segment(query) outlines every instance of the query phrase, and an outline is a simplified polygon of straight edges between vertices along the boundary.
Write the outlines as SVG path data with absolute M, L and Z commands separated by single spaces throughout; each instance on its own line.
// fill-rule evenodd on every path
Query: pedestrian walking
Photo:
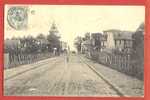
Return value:
M 69 58 L 68 54 L 66 58 L 67 62 L 69 62 Z

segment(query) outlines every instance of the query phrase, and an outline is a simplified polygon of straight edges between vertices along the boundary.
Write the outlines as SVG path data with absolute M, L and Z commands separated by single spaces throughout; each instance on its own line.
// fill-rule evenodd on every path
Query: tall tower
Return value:
M 54 34 L 59 37 L 60 37 L 60 35 L 56 25 L 55 22 L 53 22 L 51 27 L 49 31 L 50 34 Z

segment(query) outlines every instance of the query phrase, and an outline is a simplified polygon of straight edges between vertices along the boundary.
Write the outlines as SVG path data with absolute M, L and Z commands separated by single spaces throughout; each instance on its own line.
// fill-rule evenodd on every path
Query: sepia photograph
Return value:
M 4 96 L 60 96 L 93 97 L 144 97 L 144 46 L 145 24 L 145 7 L 143 6 L 96 5 L 51 5 L 13 4 L 6 4 L 4 8 L 4 54 L 3 87 L 3 92 Z

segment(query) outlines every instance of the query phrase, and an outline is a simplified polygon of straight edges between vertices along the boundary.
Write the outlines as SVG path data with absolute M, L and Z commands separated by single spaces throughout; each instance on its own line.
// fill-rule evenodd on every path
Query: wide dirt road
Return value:
M 57 57 L 56 59 L 51 58 L 44 61 L 45 62 L 40 62 L 35 64 L 31 64 L 34 66 L 25 65 L 27 66 L 20 66 L 20 68 L 9 69 L 4 71 L 5 78 L 4 85 L 4 95 L 27 96 L 119 96 L 117 92 L 108 84 L 102 79 L 92 70 L 80 59 L 79 55 L 73 55 L 73 54 L 69 56 L 69 61 L 67 62 L 65 54 L 64 56 Z M 15 74 L 11 74 L 14 72 L 15 70 Z

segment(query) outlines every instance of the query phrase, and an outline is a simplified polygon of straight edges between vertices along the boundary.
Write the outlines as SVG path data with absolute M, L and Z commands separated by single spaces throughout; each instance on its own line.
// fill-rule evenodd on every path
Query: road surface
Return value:
M 50 58 L 44 61 L 45 62 L 40 62 L 35 64 L 32 67 L 27 65 L 19 68 L 14 68 L 15 74 L 12 74 L 12 71 L 8 71 L 13 69 L 7 69 L 7 75 L 4 79 L 4 95 L 15 96 L 108 96 L 120 96 L 115 89 L 114 89 L 106 82 L 100 77 L 92 70 L 89 67 L 85 62 L 83 62 L 79 55 L 77 55 L 73 54 L 69 56 L 69 60 L 67 62 L 66 55 L 58 57 L 55 59 Z M 4 71 L 5 75 L 6 75 L 6 71 Z

